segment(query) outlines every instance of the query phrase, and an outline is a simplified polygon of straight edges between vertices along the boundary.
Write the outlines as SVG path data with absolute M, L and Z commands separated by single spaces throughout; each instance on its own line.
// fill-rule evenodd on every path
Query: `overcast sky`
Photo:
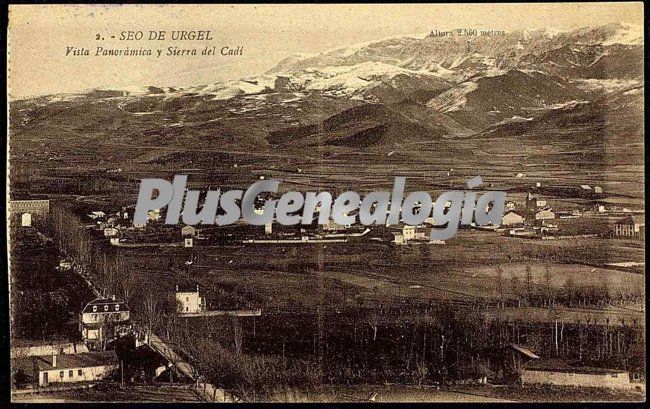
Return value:
M 122 87 L 132 85 L 182 86 L 204 84 L 261 73 L 289 55 L 296 53 L 317 53 L 329 49 L 397 36 L 421 35 L 434 29 L 449 30 L 457 28 L 503 30 L 533 29 L 545 27 L 563 30 L 621 22 L 643 25 L 643 9 L 640 3 L 459 4 L 423 5 L 123 5 L 102 6 L 82 5 L 25 5 L 11 6 L 9 20 L 9 80 L 10 94 L 13 98 L 105 87 Z M 117 40 L 122 30 L 210 30 L 215 38 L 209 45 L 244 46 L 243 57 L 204 56 L 192 57 L 65 57 L 66 46 L 87 47 L 92 55 L 98 45 L 108 48 L 155 48 L 173 46 L 193 46 L 199 42 L 183 43 L 139 41 L 129 42 Z M 103 37 L 103 41 L 94 40 L 97 34 Z

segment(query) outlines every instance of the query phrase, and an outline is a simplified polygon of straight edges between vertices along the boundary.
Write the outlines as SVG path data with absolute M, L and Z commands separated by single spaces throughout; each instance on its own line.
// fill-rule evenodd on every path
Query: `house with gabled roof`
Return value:
M 630 215 L 615 222 L 613 229 L 614 236 L 625 237 L 643 237 L 645 233 L 645 220 L 644 215 Z
M 80 315 L 80 330 L 84 343 L 92 350 L 103 350 L 108 342 L 132 333 L 132 327 L 130 319 L 130 311 L 127 305 L 123 302 L 113 298 L 99 298 L 90 302 L 85 306 Z

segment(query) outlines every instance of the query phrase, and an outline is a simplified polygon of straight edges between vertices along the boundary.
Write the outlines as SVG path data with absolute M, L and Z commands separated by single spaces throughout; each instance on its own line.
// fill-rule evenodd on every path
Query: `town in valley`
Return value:
M 434 30 L 427 36 L 393 38 L 348 48 L 289 57 L 260 75 L 203 85 L 100 89 L 11 100 L 9 110 L 8 198 L 12 401 L 378 402 L 645 401 L 645 226 L 643 132 L 643 42 L 629 24 L 619 23 L 552 33 L 548 30 L 523 30 L 467 37 Z M 188 175 L 186 190 L 244 189 L 259 180 L 281 180 L 281 192 L 260 196 L 254 212 L 261 214 L 264 199 L 276 199 L 286 192 L 390 192 L 395 176 L 407 177 L 409 191 L 441 192 L 467 189 L 466 181 L 480 174 L 484 184 L 475 191 L 506 191 L 506 204 L 501 224 L 463 224 L 449 240 L 431 240 L 432 218 L 418 225 L 319 224 L 317 211 L 312 224 L 283 225 L 274 221 L 257 227 L 241 220 L 229 225 L 166 225 L 166 208 L 149 210 L 146 223 L 133 223 L 140 181 L 147 177 L 171 181 L 176 174 Z M 226 53 L 241 56 L 244 46 L 232 46 Z M 67 54 L 80 56 L 85 50 L 69 47 Z M 174 55 L 188 50 L 169 47 Z

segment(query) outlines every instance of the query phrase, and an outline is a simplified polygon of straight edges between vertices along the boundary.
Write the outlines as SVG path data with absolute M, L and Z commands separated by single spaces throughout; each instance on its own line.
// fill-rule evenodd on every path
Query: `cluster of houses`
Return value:
M 558 219 L 573 219 L 582 217 L 583 213 L 578 208 L 566 211 L 554 211 L 546 201 L 528 192 L 525 200 L 525 204 L 522 210 L 515 202 L 507 202 L 506 211 L 503 217 L 502 227 L 509 228 L 508 234 L 512 236 L 522 236 L 539 237 L 559 230 L 557 224 L 552 221 Z M 611 236 L 616 237 L 622 237 L 639 238 L 644 237 L 645 231 L 644 214 L 632 214 L 629 210 L 623 209 L 630 214 L 615 221 L 611 227 Z M 596 213 L 605 213 L 604 204 L 596 203 L 591 210 Z M 592 191 L 591 186 L 581 185 L 581 190 Z M 592 189 L 596 193 L 602 193 L 602 189 L 597 186 Z
M 115 377 L 120 367 L 120 362 L 117 354 L 111 344 L 123 337 L 133 334 L 129 308 L 122 302 L 113 298 L 100 298 L 89 302 L 82 310 L 79 320 L 79 329 L 81 333 L 83 344 L 63 344 L 26 348 L 12 348 L 12 364 L 16 369 L 16 374 L 25 379 L 25 383 L 30 383 L 39 388 L 64 384 L 101 381 Z
M 513 235 L 525 229 L 527 219 L 537 221 L 531 224 L 539 229 L 543 226 L 546 229 L 555 228 L 546 221 L 555 219 L 556 215 L 547 204 L 546 201 L 538 198 L 529 193 L 526 199 L 525 208 L 520 209 L 521 206 L 512 201 L 508 201 L 505 206 L 505 211 L 500 226 L 490 226 L 478 227 L 472 223 L 471 227 L 486 230 L 505 230 L 512 229 Z M 427 243 L 430 244 L 445 244 L 444 241 L 429 239 L 431 230 L 434 226 L 434 222 L 432 218 L 427 218 L 423 225 L 417 226 L 405 225 L 395 229 L 393 242 L 397 245 L 403 245 Z
M 118 245 L 122 234 L 123 230 L 130 227 L 133 228 L 132 219 L 126 207 L 123 207 L 120 211 L 108 214 L 103 211 L 92 211 L 87 215 L 94 223 L 95 228 L 103 231 L 104 236 L 109 240 L 112 245 Z
M 127 207 L 122 207 L 120 211 L 108 213 L 100 210 L 90 212 L 87 216 L 93 223 L 94 228 L 103 232 L 103 234 L 109 241 L 113 245 L 120 245 L 125 242 L 132 241 L 139 236 L 145 234 L 144 232 L 146 225 L 142 224 L 133 223 L 132 214 Z M 181 229 L 180 238 L 181 244 L 185 247 L 193 247 L 194 241 L 198 235 L 198 230 L 192 226 L 185 226 Z M 161 221 L 165 216 L 163 211 L 159 210 L 153 210 L 148 212 L 147 219 L 148 223 Z M 179 238 L 175 236 L 176 241 Z
M 355 226 L 338 225 L 332 219 L 326 224 L 318 227 L 313 232 L 308 225 L 295 228 L 268 223 L 264 227 L 263 231 L 256 229 L 247 229 L 242 225 L 236 224 L 237 232 L 226 233 L 208 228 L 199 230 L 193 226 L 182 226 L 180 234 L 180 244 L 185 247 L 194 247 L 198 239 L 204 239 L 225 234 L 226 238 L 239 238 L 244 242 L 289 242 L 293 240 L 303 242 L 315 242 L 322 240 L 346 241 L 355 236 Z M 522 203 L 507 201 L 501 225 L 484 227 L 470 226 L 473 228 L 500 231 L 514 237 L 542 237 L 559 232 L 558 224 L 553 220 L 581 218 L 583 214 L 579 209 L 555 211 L 546 200 L 533 193 L 529 192 Z M 88 214 L 112 245 L 120 245 L 124 242 L 146 240 L 139 231 L 144 231 L 144 225 L 134 225 L 128 208 L 123 208 L 119 211 L 109 214 L 99 211 L 94 211 Z M 429 241 L 430 231 L 434 227 L 433 222 L 429 217 L 421 226 L 385 226 L 391 233 L 392 242 L 396 245 L 427 244 L 444 244 L 444 241 Z M 627 237 L 641 237 L 645 234 L 643 216 L 631 215 L 615 222 L 612 228 L 612 236 Z M 593 198 L 603 194 L 603 188 L 596 186 L 581 185 L 576 188 L 580 197 Z M 148 213 L 148 222 L 158 222 L 165 217 L 164 210 L 153 210 Z M 606 213 L 605 204 L 598 202 L 593 205 L 593 211 L 597 213 Z M 263 213 L 263 208 L 256 203 L 255 214 Z M 167 238 L 174 241 L 179 240 L 177 232 Z M 384 226 L 375 226 L 374 231 Z M 535 187 L 540 188 L 540 183 Z
M 546 201 L 529 192 L 526 196 L 523 206 L 511 201 L 506 204 L 506 212 L 503 217 L 502 227 L 508 229 L 509 236 L 541 236 L 552 231 L 557 231 L 557 225 L 551 222 L 559 216 L 556 213 Z
M 127 345 L 131 345 L 134 339 L 136 347 L 143 344 L 137 336 L 131 320 L 130 308 L 123 302 L 113 297 L 109 298 L 98 298 L 86 304 L 79 316 L 79 330 L 83 341 L 79 343 L 53 343 L 46 345 L 12 348 L 12 366 L 14 370 L 14 383 L 21 389 L 48 390 L 52 387 L 57 388 L 82 384 L 89 384 L 118 378 L 124 364 L 116 351 L 118 341 L 129 338 Z M 181 288 L 177 284 L 175 294 L 178 314 L 182 316 L 212 315 L 259 316 L 262 310 L 208 311 L 205 298 L 200 294 L 198 285 L 191 288 L 187 287 Z M 156 369 L 156 376 L 167 367 L 164 363 L 162 367 Z
M 526 196 L 523 203 L 517 203 L 511 200 L 506 203 L 501 225 L 497 226 L 477 227 L 472 224 L 473 228 L 506 232 L 508 236 L 521 237 L 541 237 L 558 232 L 559 228 L 555 220 L 580 218 L 583 214 L 581 210 L 575 209 L 564 211 L 555 211 L 547 201 L 534 194 L 529 192 Z M 435 244 L 444 244 L 444 242 L 429 242 L 429 234 L 434 223 L 429 217 L 422 226 L 405 226 L 394 229 L 394 244 L 401 245 L 426 243 Z M 644 214 L 630 214 L 615 221 L 611 227 L 611 233 L 612 237 L 637 238 L 644 237 L 645 231 Z M 593 188 L 587 185 L 581 185 L 579 189 L 600 195 L 603 191 L 597 186 Z M 604 204 L 597 203 L 592 211 L 596 213 L 605 213 Z

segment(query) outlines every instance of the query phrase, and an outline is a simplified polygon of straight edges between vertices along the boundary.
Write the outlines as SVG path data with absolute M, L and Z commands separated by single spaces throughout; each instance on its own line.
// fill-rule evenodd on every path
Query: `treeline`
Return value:
M 511 364 L 512 343 L 526 346 L 545 358 L 558 358 L 577 365 L 620 368 L 635 371 L 643 371 L 643 328 L 630 322 L 620 325 L 605 325 L 588 320 L 581 322 L 565 322 L 560 316 L 550 317 L 548 323 L 535 323 L 489 320 L 481 309 L 463 308 L 443 303 L 418 315 L 397 315 L 396 310 L 358 309 L 324 313 L 276 314 L 259 318 L 219 318 L 187 319 L 169 316 L 162 320 L 161 324 L 168 339 L 188 354 L 200 373 L 213 383 L 253 400 L 265 400 L 283 390 L 316 388 L 323 385 L 347 385 L 390 382 L 413 385 L 444 384 L 460 380 L 476 381 L 487 378 L 492 382 L 515 382 L 521 368 Z
M 178 348 L 195 366 L 197 373 L 212 383 L 254 400 L 264 400 L 281 390 L 296 388 L 303 390 L 328 384 L 344 385 L 348 384 L 398 382 L 417 385 L 487 377 L 494 381 L 510 381 L 516 376 L 515 369 L 503 363 L 505 351 L 511 343 L 527 346 L 544 357 L 558 357 L 573 363 L 634 370 L 643 362 L 643 328 L 635 323 L 597 323 L 587 319 L 582 322 L 565 322 L 560 315 L 550 316 L 546 323 L 513 322 L 487 318 L 482 303 L 459 305 L 438 301 L 419 309 L 396 307 L 348 307 L 338 310 L 317 308 L 300 312 L 267 311 L 259 318 L 182 318 L 177 315 L 175 302 L 161 290 L 161 286 L 128 269 L 127 260 L 101 237 L 97 237 L 69 207 L 52 207 L 51 215 L 60 246 L 84 266 L 84 271 L 105 295 L 116 294 L 128 303 L 140 327 L 148 332 L 156 332 Z M 556 314 L 554 305 L 595 305 L 617 302 L 616 293 L 605 283 L 578 285 L 568 280 L 561 288 L 552 285 L 550 273 L 546 270 L 542 283 L 534 282 L 529 268 L 522 279 L 498 273 L 498 300 L 515 300 L 518 304 L 547 306 L 550 314 Z M 634 301 L 636 294 L 627 294 Z
M 513 299 L 518 306 L 525 306 L 548 307 L 562 305 L 567 307 L 582 306 L 593 306 L 602 307 L 608 305 L 627 305 L 640 302 L 643 298 L 643 288 L 636 289 L 620 286 L 616 288 L 612 288 L 606 279 L 598 282 L 578 283 L 570 276 L 565 279 L 564 284 L 560 287 L 554 284 L 549 267 L 545 268 L 542 282 L 534 282 L 531 267 L 526 265 L 523 280 L 516 275 L 506 278 L 501 267 L 496 268 L 496 276 L 497 298 L 504 305 Z
M 58 251 L 55 244 L 41 236 L 32 228 L 17 228 L 11 230 L 11 246 L 10 250 L 11 270 L 11 298 L 12 338 L 32 340 L 77 339 L 79 335 L 76 325 L 69 325 L 70 320 L 75 319 L 81 308 L 80 302 L 88 301 L 89 293 L 79 278 L 70 272 L 57 271 Z
M 54 239 L 58 241 L 61 251 L 75 261 L 75 268 L 80 274 L 88 276 L 98 291 L 105 297 L 110 297 L 114 295 L 125 302 L 130 308 L 133 318 L 147 327 L 147 331 L 152 329 L 165 308 L 169 308 L 169 298 L 162 294 L 159 287 L 155 286 L 138 272 L 131 270 L 123 254 L 111 246 L 104 237 L 91 229 L 74 210 L 72 206 L 63 204 L 57 204 L 51 208 L 50 217 L 53 228 Z

